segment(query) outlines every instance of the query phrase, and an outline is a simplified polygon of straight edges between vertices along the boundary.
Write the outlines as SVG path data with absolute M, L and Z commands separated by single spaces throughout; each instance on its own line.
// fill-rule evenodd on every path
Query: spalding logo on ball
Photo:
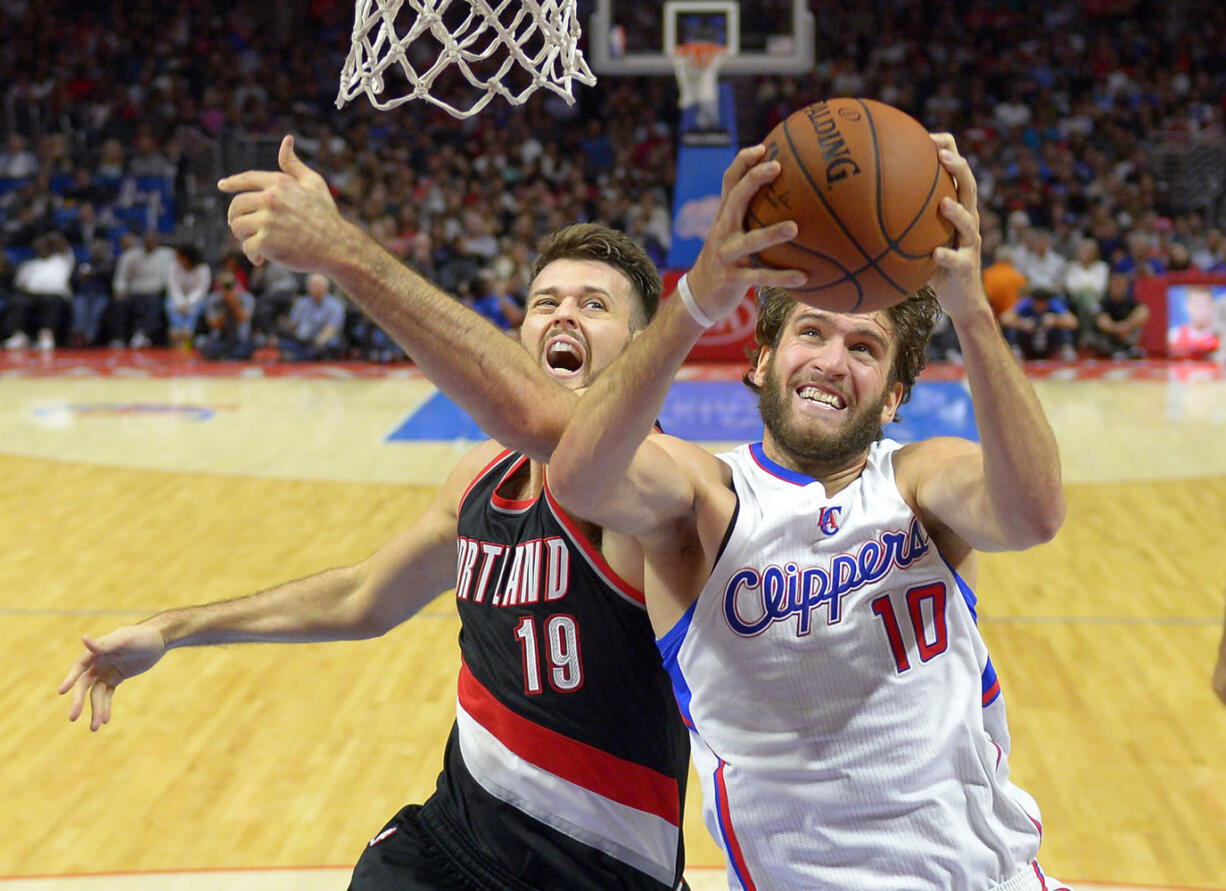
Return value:
M 800 226 L 796 239 L 755 254 L 755 260 L 765 266 L 804 270 L 809 281 L 790 291 L 803 302 L 836 312 L 871 312 L 897 303 L 926 283 L 935 271 L 932 250 L 951 242 L 953 226 L 938 209 L 942 197 L 956 198 L 954 181 L 938 160 L 937 147 L 921 124 L 904 112 L 875 100 L 840 98 L 819 102 L 794 112 L 766 136 L 767 159 L 779 160 L 782 169 L 778 177 L 755 195 L 747 212 L 746 228 L 764 227 L 790 218 Z

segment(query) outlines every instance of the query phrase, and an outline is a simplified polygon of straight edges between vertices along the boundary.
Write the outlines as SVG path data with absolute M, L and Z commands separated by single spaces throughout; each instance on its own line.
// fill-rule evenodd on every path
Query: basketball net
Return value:
M 336 104 L 338 108 L 363 93 L 377 109 L 387 110 L 418 98 L 437 105 L 459 119 L 477 114 L 497 94 L 515 106 L 523 103 L 539 88 L 546 88 L 573 105 L 572 80 L 591 86 L 596 82 L 578 46 L 580 31 L 574 0 L 456 0 L 451 27 L 443 19 L 454 0 L 356 0 L 350 52 L 343 66 Z M 445 98 L 430 92 L 442 72 L 454 68 L 480 95 L 466 108 L 457 107 Z M 381 99 L 388 77 L 398 71 L 408 83 L 404 94 Z M 517 65 L 528 75 L 530 83 L 517 93 L 503 82 Z M 395 19 L 405 5 L 416 13 L 405 34 L 397 34 Z M 409 49 L 421 37 L 416 54 Z
M 679 89 L 679 107 L 684 110 L 696 106 L 695 127 L 699 129 L 711 129 L 719 126 L 718 72 L 727 54 L 727 48 L 721 44 L 695 42 L 678 44 L 673 51 L 673 62 Z

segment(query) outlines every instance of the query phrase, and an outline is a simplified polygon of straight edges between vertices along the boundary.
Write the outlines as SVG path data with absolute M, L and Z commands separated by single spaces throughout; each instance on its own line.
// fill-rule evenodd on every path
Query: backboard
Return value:
M 798 73 L 811 70 L 814 63 L 814 22 L 806 0 L 595 0 L 596 10 L 584 26 L 587 39 L 586 55 L 593 71 L 600 75 L 673 75 L 674 69 L 671 54 L 674 45 L 685 42 L 719 43 L 728 47 L 728 55 L 721 65 L 721 75 L 768 73 Z

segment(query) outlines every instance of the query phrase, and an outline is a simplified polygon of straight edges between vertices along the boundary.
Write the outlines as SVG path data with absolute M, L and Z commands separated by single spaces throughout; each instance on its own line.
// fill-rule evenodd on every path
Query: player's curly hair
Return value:
M 532 267 L 533 280 L 551 262 L 561 259 L 599 261 L 607 264 L 623 273 L 630 282 L 639 300 L 640 313 L 631 314 L 631 331 L 643 327 L 650 321 L 658 308 L 662 287 L 660 275 L 655 265 L 642 247 L 625 233 L 597 223 L 579 223 L 562 228 L 547 238 L 540 246 Z
M 929 338 L 941 315 L 941 310 L 931 285 L 924 285 L 904 300 L 885 310 L 890 320 L 895 344 L 895 352 L 888 383 L 899 382 L 904 386 L 900 406 L 909 400 L 912 387 L 926 364 L 926 348 Z M 784 327 L 798 304 L 797 299 L 785 290 L 777 288 L 760 288 L 758 292 L 758 316 L 755 328 L 755 345 L 745 350 L 751 365 L 742 378 L 743 383 L 757 395 L 762 389 L 752 381 L 752 375 L 763 350 L 777 348 Z M 897 413 L 894 420 L 901 420 Z

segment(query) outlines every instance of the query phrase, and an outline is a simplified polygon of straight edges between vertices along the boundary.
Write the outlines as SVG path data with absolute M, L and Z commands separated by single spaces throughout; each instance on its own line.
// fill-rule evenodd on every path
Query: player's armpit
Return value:
M 382 634 L 416 614 L 438 595 L 455 585 L 456 541 L 459 503 L 475 477 L 505 450 L 492 440 L 474 448 L 453 469 L 421 516 L 356 567 L 360 580 L 354 595 L 354 609 L 359 611 L 371 636 Z

